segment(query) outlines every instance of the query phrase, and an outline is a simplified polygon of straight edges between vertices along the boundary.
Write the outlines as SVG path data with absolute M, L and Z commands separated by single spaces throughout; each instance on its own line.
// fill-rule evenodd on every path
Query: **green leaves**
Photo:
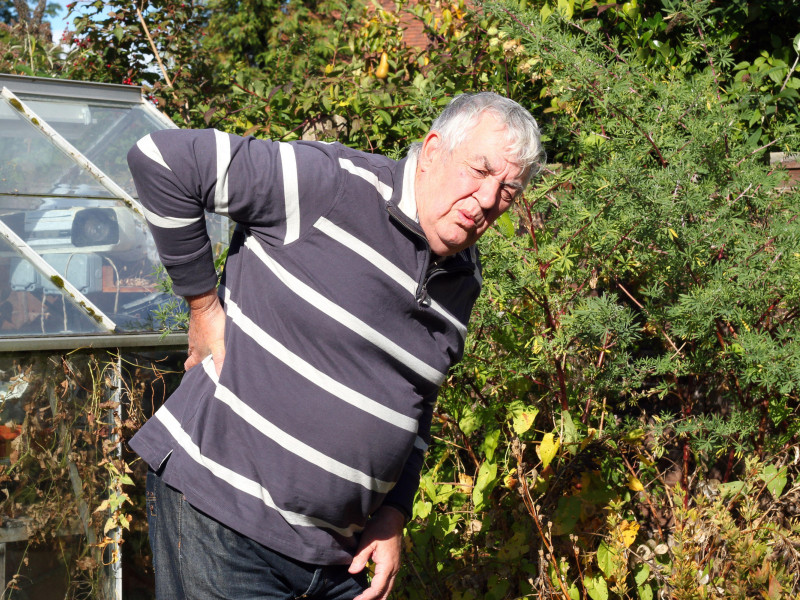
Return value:
M 619 571 L 624 569 L 623 558 L 618 551 L 609 546 L 607 540 L 601 541 L 597 551 L 597 564 L 606 577 L 611 577 Z
M 605 580 L 601 574 L 597 573 L 583 579 L 584 586 L 589 596 L 593 600 L 608 600 L 609 596 L 608 587 Z
M 772 464 L 766 464 L 761 466 L 758 470 L 754 472 L 755 478 L 744 481 L 733 481 L 719 485 L 719 489 L 724 498 L 735 498 L 738 496 L 750 494 L 755 490 L 762 488 L 766 488 L 775 499 L 779 498 L 783 492 L 788 482 L 787 469 L 785 466 L 780 468 Z M 751 463 L 747 469 L 752 472 L 754 469 Z
M 498 480 L 497 473 L 497 464 L 486 461 L 481 466 L 476 477 L 472 493 L 472 498 L 476 511 L 480 511 L 485 508 L 485 504 L 492 490 L 495 486 Z
M 511 426 L 513 431 L 518 435 L 523 435 L 531 428 L 540 410 L 531 406 L 527 406 L 520 401 L 513 401 L 508 408 L 508 413 L 511 419 Z
M 499 217 L 495 223 L 500 232 L 507 238 L 512 238 L 515 234 L 515 227 L 510 215 L 507 211 Z
M 760 477 L 774 498 L 780 497 L 788 481 L 787 476 L 787 468 L 783 466 L 780 470 L 774 465 L 765 465 L 760 475 Z
M 642 563 L 634 569 L 634 579 L 636 586 L 639 600 L 653 600 L 654 596 L 652 588 L 647 582 L 650 575 L 650 566 L 646 563 Z

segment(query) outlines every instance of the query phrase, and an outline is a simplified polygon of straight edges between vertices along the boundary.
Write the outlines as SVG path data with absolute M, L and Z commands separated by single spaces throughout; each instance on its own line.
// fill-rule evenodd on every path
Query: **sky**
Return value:
M 53 34 L 53 41 L 56 42 L 60 41 L 63 32 L 67 27 L 67 22 L 66 18 L 68 10 L 67 10 L 66 5 L 70 0 L 50 0 L 60 6 L 60 10 L 57 16 L 51 18 L 50 21 Z M 72 17 L 70 19 L 71 22 Z

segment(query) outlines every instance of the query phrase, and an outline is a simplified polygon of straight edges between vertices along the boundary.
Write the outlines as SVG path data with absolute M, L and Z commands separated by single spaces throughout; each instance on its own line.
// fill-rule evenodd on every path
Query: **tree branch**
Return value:
M 145 21 L 140 7 L 137 4 L 135 7 L 138 18 L 143 28 L 146 37 L 168 87 L 173 88 L 173 83 L 168 74 L 152 37 Z

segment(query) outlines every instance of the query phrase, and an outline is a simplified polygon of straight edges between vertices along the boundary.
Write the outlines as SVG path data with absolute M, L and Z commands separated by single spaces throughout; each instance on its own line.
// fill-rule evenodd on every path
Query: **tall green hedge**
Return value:
M 794 545 L 800 540 L 796 504 L 800 365 L 797 316 L 800 309 L 800 208 L 797 192 L 785 187 L 786 173 L 767 164 L 764 149 L 755 148 L 747 116 L 750 107 L 721 89 L 721 69 L 680 69 L 654 62 L 607 36 L 602 22 L 582 22 L 501 5 L 506 35 L 537 63 L 533 74 L 548 105 L 541 120 L 548 140 L 569 163 L 557 164 L 481 244 L 485 265 L 485 289 L 477 309 L 466 356 L 440 401 L 438 444 L 431 454 L 410 531 L 402 598 L 712 598 L 797 597 L 800 577 Z M 795 123 L 773 124 L 774 147 L 788 150 L 798 147 Z

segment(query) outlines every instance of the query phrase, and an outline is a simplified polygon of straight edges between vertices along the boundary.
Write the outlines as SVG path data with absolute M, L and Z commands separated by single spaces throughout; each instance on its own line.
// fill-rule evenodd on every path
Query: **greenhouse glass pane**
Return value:
M 57 148 L 44 133 L 30 123 L 4 99 L 0 97 L 0 194 L 89 196 L 90 197 L 111 197 L 110 192 L 100 185 L 95 179 Z
M 87 101 L 35 98 L 20 94 L 20 99 L 106 174 L 133 197 L 136 193 L 126 161 L 127 152 L 139 139 L 152 132 L 164 129 L 164 124 L 152 116 L 139 104 L 105 104 Z
M 120 201 L 55 198 L 17 198 L 11 206 L 0 204 L 0 219 L 117 325 L 120 332 L 150 332 L 160 329 L 161 324 L 153 312 L 173 298 L 160 290 L 156 273 L 158 262 L 154 244 L 144 221 Z M 4 242 L 0 270 L 0 336 L 100 332 L 105 330 L 51 281 Z
M 22 256 L 4 239 L 0 238 L 0 319 L 0 336 L 33 335 L 46 335 L 72 333 L 96 333 L 104 331 L 103 327 L 72 299 Z M 97 265 L 92 263 L 86 255 L 74 256 L 69 265 L 61 264 L 62 268 L 66 267 L 71 277 L 83 280 Z M 79 273 L 85 276 L 80 278 Z

